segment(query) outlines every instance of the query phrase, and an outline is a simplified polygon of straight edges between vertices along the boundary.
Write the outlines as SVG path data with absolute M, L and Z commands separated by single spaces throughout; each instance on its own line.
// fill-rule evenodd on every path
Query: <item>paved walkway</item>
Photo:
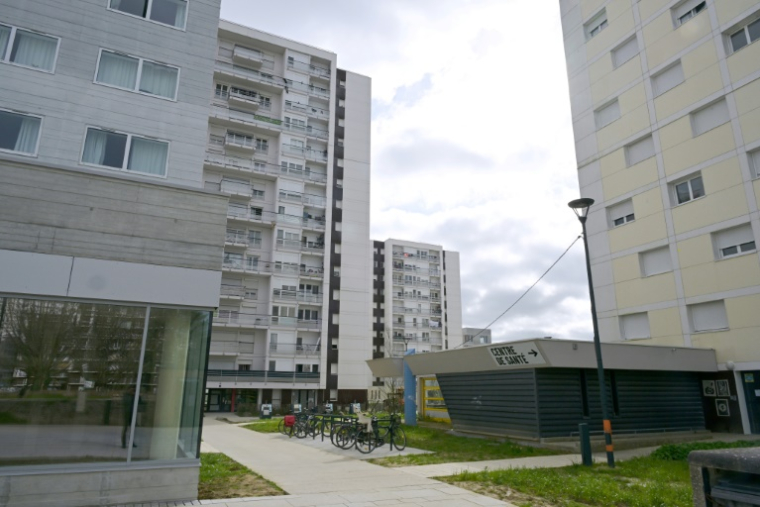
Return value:
M 301 444 L 277 434 L 264 434 L 251 431 L 207 417 L 204 421 L 203 437 L 205 445 L 225 454 L 275 483 L 287 492 L 288 496 L 226 500 L 203 501 L 196 504 L 235 507 L 366 507 L 402 505 L 410 507 L 444 507 L 511 506 L 506 503 L 424 477 L 407 473 L 397 468 L 387 468 Z

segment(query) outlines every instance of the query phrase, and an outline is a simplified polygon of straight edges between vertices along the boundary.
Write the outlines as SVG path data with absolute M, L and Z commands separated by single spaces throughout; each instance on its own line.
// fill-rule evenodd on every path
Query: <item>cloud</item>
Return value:
M 445 139 L 428 139 L 420 132 L 408 132 L 403 143 L 395 144 L 387 147 L 378 155 L 380 177 L 405 175 L 413 172 L 431 170 L 442 172 L 446 170 L 459 171 L 485 169 L 493 166 L 493 161 L 481 155 Z
M 402 86 L 396 89 L 392 102 L 401 106 L 408 107 L 414 106 L 418 101 L 422 99 L 426 92 L 432 89 L 432 73 L 425 73 L 421 79 L 409 85 Z

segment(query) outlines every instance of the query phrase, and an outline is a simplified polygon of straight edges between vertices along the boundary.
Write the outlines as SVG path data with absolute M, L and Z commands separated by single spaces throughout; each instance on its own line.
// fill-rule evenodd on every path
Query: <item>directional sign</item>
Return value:
M 534 342 L 519 342 L 517 343 L 506 343 L 493 346 L 489 348 L 490 354 L 498 366 L 505 368 L 510 368 L 537 365 L 544 365 L 546 362 L 539 349 Z

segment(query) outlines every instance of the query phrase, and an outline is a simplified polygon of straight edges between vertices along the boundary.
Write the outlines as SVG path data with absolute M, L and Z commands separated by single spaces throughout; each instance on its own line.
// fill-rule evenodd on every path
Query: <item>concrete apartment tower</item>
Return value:
M 36 506 L 102 505 L 195 499 L 197 494 L 201 409 L 212 310 L 217 306 L 228 197 L 203 189 L 203 166 L 220 0 L 109 0 L 82 2 L 0 0 L 0 351 L 0 412 L 7 416 L 0 428 L 0 504 Z
M 492 334 L 491 329 L 486 329 L 466 327 L 468 328 L 463 328 L 463 335 L 464 347 L 486 344 L 492 344 Z
M 371 375 L 364 361 L 372 356 L 369 341 L 371 279 L 369 225 L 371 79 L 337 68 L 336 54 L 250 28 L 224 21 L 219 26 L 209 127 L 203 177 L 206 188 L 230 194 L 219 306 L 214 322 L 209 364 L 207 410 L 216 411 L 257 408 L 264 403 L 285 407 L 298 403 L 305 407 L 329 401 L 346 403 L 365 399 Z
M 407 349 L 415 349 L 417 353 L 445 350 L 459 347 L 463 342 L 459 252 L 444 250 L 442 246 L 394 239 L 373 242 L 374 263 L 373 280 L 373 358 L 392 357 L 401 357 Z M 372 385 L 383 385 L 379 379 L 375 379 Z
M 760 235 L 760 102 L 760 3 L 756 0 L 560 0 L 570 91 L 581 196 L 595 199 L 587 224 L 601 337 L 603 341 L 716 349 L 720 371 L 703 378 L 703 402 L 708 426 L 735 432 L 760 433 L 760 261 L 756 243 Z

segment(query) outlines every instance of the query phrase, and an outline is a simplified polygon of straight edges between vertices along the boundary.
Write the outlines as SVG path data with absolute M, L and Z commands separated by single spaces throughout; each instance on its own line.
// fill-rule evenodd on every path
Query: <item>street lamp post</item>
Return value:
M 592 198 L 581 198 L 569 202 L 568 205 L 574 211 L 582 225 L 584 247 L 585 249 L 586 265 L 594 335 L 594 343 L 597 365 L 597 376 L 598 376 L 603 419 L 603 426 L 606 448 L 607 462 L 609 467 L 614 468 L 614 453 L 612 441 L 612 435 L 611 424 L 609 416 L 607 390 L 604 374 L 604 370 L 598 325 L 590 260 L 586 229 L 586 222 L 589 210 L 594 201 Z

